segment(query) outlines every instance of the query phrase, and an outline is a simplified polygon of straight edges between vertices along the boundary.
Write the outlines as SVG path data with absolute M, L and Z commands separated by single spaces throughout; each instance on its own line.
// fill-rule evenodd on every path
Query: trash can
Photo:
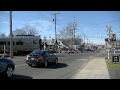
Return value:
M 112 63 L 117 64 L 115 63 L 119 63 L 119 55 L 113 55 L 112 58 Z

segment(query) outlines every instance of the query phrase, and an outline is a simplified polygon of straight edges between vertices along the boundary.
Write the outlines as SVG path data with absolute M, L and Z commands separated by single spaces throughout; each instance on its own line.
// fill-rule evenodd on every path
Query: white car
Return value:
M 75 52 L 72 50 L 68 50 L 67 52 L 68 54 L 73 53 Z

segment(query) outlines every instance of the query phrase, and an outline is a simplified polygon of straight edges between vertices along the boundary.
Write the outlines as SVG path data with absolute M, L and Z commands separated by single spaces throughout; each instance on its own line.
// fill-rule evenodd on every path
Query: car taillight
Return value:
M 38 56 L 38 59 L 42 59 L 44 57 L 42 56 Z
M 29 55 L 30 54 L 26 55 L 26 60 L 28 60 Z

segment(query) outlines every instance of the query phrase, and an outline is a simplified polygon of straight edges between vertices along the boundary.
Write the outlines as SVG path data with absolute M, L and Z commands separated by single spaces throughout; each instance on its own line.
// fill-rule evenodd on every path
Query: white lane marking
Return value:
M 26 66 L 28 64 L 19 64 L 21 65 L 17 65 L 14 67 Z

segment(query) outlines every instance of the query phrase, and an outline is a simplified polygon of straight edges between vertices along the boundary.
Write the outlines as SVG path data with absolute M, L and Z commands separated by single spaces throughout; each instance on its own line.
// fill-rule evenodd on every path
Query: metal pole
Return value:
M 75 31 L 76 27 L 75 22 L 75 16 L 74 18 L 74 26 L 73 37 L 73 47 L 74 49 L 75 37 Z
M 55 13 L 51 15 L 55 15 L 55 41 L 56 53 L 57 55 L 57 46 L 56 42 L 57 42 L 56 30 L 56 15 L 61 13 Z
M 109 29 L 107 30 L 108 32 L 108 59 L 110 59 L 110 37 L 112 30 L 111 31 L 112 25 L 111 27 L 105 26 Z
M 10 11 L 10 57 L 13 58 L 13 47 L 12 34 L 12 11 Z

